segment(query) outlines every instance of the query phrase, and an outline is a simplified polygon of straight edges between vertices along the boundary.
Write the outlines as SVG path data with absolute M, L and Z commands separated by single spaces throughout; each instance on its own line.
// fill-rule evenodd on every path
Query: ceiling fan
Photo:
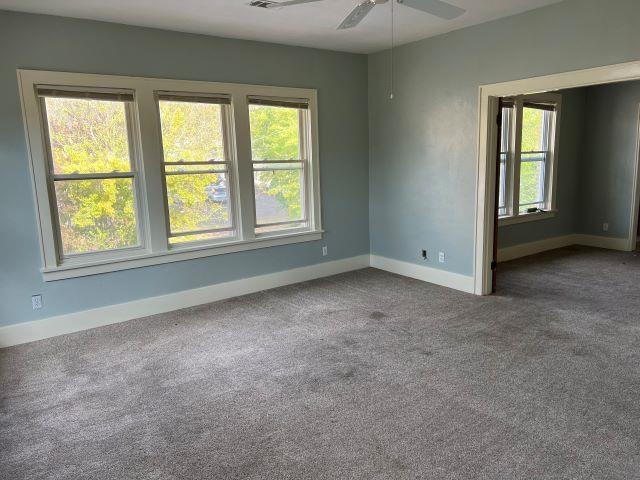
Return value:
M 451 20 L 458 17 L 467 11 L 466 10 L 441 0 L 395 0 L 398 4 L 407 6 L 427 13 L 446 20 Z M 348 29 L 357 26 L 362 20 L 375 6 L 387 3 L 390 0 L 362 0 L 341 23 L 337 28 L 340 29 Z M 322 0 L 287 0 L 278 2 L 270 0 L 255 0 L 250 3 L 251 6 L 266 8 L 278 8 L 316 2 Z

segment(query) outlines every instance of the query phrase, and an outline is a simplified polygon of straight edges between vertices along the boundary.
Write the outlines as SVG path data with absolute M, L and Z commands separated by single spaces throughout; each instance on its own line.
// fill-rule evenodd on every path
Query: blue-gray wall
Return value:
M 443 265 L 431 259 L 430 266 L 468 275 L 473 273 L 475 191 L 476 187 L 478 85 L 580 69 L 640 59 L 640 0 L 568 0 L 551 6 L 403 46 L 396 50 L 395 97 L 391 102 L 388 98 L 389 56 L 387 51 L 369 56 L 370 222 L 371 253 L 421 264 L 420 248 L 447 252 L 447 261 Z
M 587 88 L 587 114 L 585 118 L 583 157 L 585 164 L 580 173 L 580 209 L 578 232 L 582 233 L 622 238 L 627 238 L 630 227 L 633 192 L 633 179 L 636 162 L 636 144 L 638 136 L 638 118 L 640 103 L 640 81 L 634 81 Z M 605 233 L 601 227 L 605 222 L 609 224 L 609 230 Z
M 587 88 L 578 88 L 556 92 L 562 95 L 562 110 L 560 122 L 560 134 L 558 160 L 557 195 L 557 215 L 552 218 L 525 223 L 503 226 L 499 227 L 498 238 L 498 243 L 501 248 L 534 241 L 577 233 L 580 213 L 579 191 L 581 170 L 586 166 L 583 158 L 584 126 L 586 115 Z
M 367 56 L 217 38 L 57 17 L 0 12 L 0 215 L 2 230 L 0 239 L 0 326 L 218 283 L 225 281 L 369 253 L 368 200 Z M 244 252 L 68 280 L 44 283 L 39 272 L 41 265 L 35 211 L 16 75 L 16 68 L 21 68 L 289 86 L 318 88 L 323 226 L 327 230 L 323 241 Z M 31 310 L 30 295 L 43 293 L 44 309 L 37 311 Z M 321 257 L 321 247 L 328 245 L 328 258 Z

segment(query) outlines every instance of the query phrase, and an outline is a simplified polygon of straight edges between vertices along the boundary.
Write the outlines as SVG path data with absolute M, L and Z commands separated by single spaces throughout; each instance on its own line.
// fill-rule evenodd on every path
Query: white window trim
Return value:
M 17 70 L 28 152 L 30 159 L 43 266 L 41 270 L 45 281 L 75 277 L 274 246 L 322 239 L 319 163 L 317 92 L 311 89 L 120 76 L 30 70 Z M 137 164 L 141 196 L 139 206 L 141 247 L 60 259 L 55 239 L 56 231 L 53 214 L 54 202 L 48 189 L 47 146 L 40 103 L 35 88 L 44 85 L 92 89 L 125 89 L 134 91 L 133 120 L 133 140 L 138 155 Z M 233 134 L 229 140 L 233 156 L 234 180 L 238 201 L 236 222 L 238 238 L 214 242 L 169 245 L 161 164 L 162 160 L 161 129 L 156 95 L 158 91 L 197 94 L 220 94 L 231 96 L 231 129 Z M 256 236 L 254 232 L 255 207 L 254 203 L 248 101 L 249 96 L 307 99 L 309 106 L 310 155 L 308 159 L 311 191 L 308 197 L 307 213 L 309 224 L 307 228 L 278 231 Z
M 510 211 L 505 215 L 499 217 L 498 222 L 499 226 L 504 226 L 552 218 L 556 216 L 557 211 L 557 185 L 558 163 L 560 132 L 560 125 L 562 106 L 562 95 L 555 93 L 541 93 L 539 94 L 521 95 L 510 97 L 516 105 L 515 119 L 511 143 L 515 151 L 510 154 L 515 158 L 520 158 L 520 139 L 521 133 L 516 126 L 521 125 L 522 108 L 523 102 L 554 103 L 556 108 L 550 128 L 551 132 L 550 136 L 549 155 L 545 175 L 545 202 L 548 208 L 542 212 L 528 213 L 520 213 L 517 208 Z M 519 160 L 511 162 L 511 167 L 507 166 L 506 172 L 507 176 L 507 188 L 505 194 L 511 196 L 515 199 L 519 196 L 519 170 L 520 164 Z M 506 205 L 513 204 L 514 200 L 510 202 L 505 199 Z
M 508 216 L 504 216 L 499 218 L 499 226 L 503 226 L 524 223 L 552 218 L 556 216 L 557 210 L 546 210 L 541 212 L 527 213 L 522 213 L 518 215 Z

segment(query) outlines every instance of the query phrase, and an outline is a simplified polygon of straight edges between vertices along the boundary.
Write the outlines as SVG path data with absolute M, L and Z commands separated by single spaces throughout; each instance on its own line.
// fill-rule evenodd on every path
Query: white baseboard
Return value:
M 580 234 L 572 234 L 568 235 L 550 238 L 503 248 L 498 250 L 498 261 L 503 262 L 547 251 L 572 245 L 581 245 L 614 250 L 628 251 L 628 239 L 624 238 L 608 237 L 594 235 Z
M 520 244 L 509 247 L 501 248 L 498 251 L 498 262 L 503 262 L 539 253 L 546 251 L 573 245 L 575 244 L 575 240 L 574 235 L 567 235 L 565 236 L 554 237 L 537 241 Z
M 472 276 L 467 276 L 425 266 L 392 259 L 376 255 L 371 255 L 371 266 L 383 270 L 405 276 L 470 293 L 474 293 L 474 280 Z
M 363 255 L 345 259 L 326 262 L 279 272 L 257 276 L 159 296 L 62 315 L 6 326 L 0 328 L 0 348 L 11 346 L 130 320 L 147 316 L 199 305 L 246 294 L 310 280 L 368 267 L 370 263 L 370 255 Z
M 629 251 L 629 240 L 625 238 L 607 237 L 594 235 L 580 234 L 575 234 L 575 244 L 600 248 L 624 251 Z

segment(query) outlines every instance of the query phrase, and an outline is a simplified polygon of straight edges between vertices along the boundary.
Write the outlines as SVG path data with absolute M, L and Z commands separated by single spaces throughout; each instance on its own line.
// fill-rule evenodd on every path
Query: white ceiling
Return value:
M 370 53 L 388 48 L 390 40 L 390 2 L 378 6 L 354 29 L 338 31 L 334 29 L 360 0 L 325 0 L 313 3 L 269 10 L 248 6 L 249 0 L 0 0 L 0 9 L 75 17 L 233 38 L 247 39 L 361 53 Z M 562 0 L 447 0 L 452 4 L 465 8 L 467 12 L 456 20 L 446 21 L 395 3 L 396 21 L 396 44 L 402 44 L 556 3 Z

